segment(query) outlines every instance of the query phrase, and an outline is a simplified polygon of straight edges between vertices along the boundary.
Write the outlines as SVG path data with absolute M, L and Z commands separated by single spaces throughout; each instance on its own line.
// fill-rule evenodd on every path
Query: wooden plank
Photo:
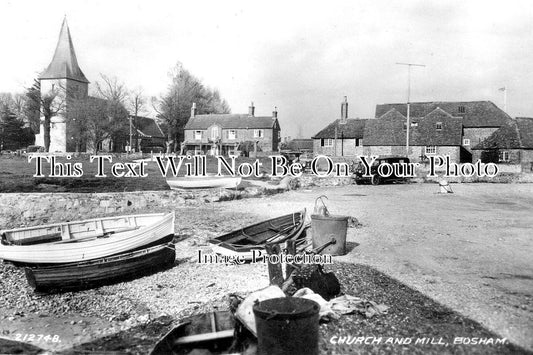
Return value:
M 290 255 L 295 256 L 296 254 L 296 241 L 294 240 L 287 240 L 286 245 L 287 243 L 287 255 Z M 286 274 L 285 278 L 288 279 L 292 273 L 292 272 L 295 268 L 293 265 L 293 264 L 288 263 L 286 266 Z
M 217 332 L 208 333 L 191 335 L 178 338 L 175 342 L 175 345 L 180 345 L 194 343 L 210 341 L 227 338 L 233 337 L 234 333 L 233 329 L 225 330 Z
M 268 265 L 268 269 L 269 275 L 270 285 L 278 285 L 280 288 L 284 281 L 282 267 L 281 263 L 271 263 L 269 260 Z M 281 251 L 279 244 L 266 244 L 265 247 L 266 252 L 270 255 L 273 254 L 279 254 Z

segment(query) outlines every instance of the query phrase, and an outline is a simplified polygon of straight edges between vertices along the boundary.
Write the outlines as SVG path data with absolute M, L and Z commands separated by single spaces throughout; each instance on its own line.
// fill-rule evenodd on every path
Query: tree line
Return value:
M 88 150 L 97 153 L 104 141 L 117 142 L 130 135 L 130 114 L 133 127 L 139 127 L 137 120 L 152 109 L 156 114 L 156 118 L 166 137 L 166 149 L 168 153 L 178 151 L 181 143 L 184 139 L 183 129 L 189 118 L 192 104 L 196 104 L 198 114 L 221 113 L 230 113 L 230 108 L 218 90 L 207 87 L 201 81 L 178 62 L 169 72 L 169 83 L 165 92 L 157 97 L 147 97 L 141 88 L 130 90 L 118 78 L 101 75 L 99 80 L 93 85 L 93 89 L 88 97 L 81 97 L 75 92 L 69 92 L 70 88 L 57 85 L 52 90 L 41 94 L 40 80 L 35 80 L 33 85 L 25 90 L 24 94 L 0 94 L 0 143 L 3 149 L 13 150 L 27 147 L 34 142 L 34 134 L 39 132 L 41 120 L 43 124 L 44 151 L 49 151 L 50 143 L 50 129 L 53 118 L 59 115 L 66 117 L 71 142 L 68 142 L 69 150 L 78 151 Z M 133 139 L 133 149 L 140 150 L 137 145 L 138 139 Z M 132 130 L 133 137 L 137 135 L 137 130 Z

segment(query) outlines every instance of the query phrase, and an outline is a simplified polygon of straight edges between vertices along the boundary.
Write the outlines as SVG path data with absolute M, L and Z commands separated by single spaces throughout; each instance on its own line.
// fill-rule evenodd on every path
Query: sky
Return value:
M 270 115 L 276 105 L 283 136 L 309 138 L 338 117 L 344 96 L 348 97 L 350 118 L 372 118 L 378 103 L 407 102 L 408 70 L 397 62 L 424 64 L 426 67 L 413 67 L 411 73 L 411 101 L 459 101 L 490 100 L 503 109 L 505 96 L 498 88 L 507 87 L 507 113 L 513 116 L 533 116 L 533 1 L 444 1 L 440 0 L 400 1 L 226 1 L 135 1 L 58 1 L 0 1 L 0 32 L 3 36 L 0 54 L 0 92 L 23 92 L 49 63 L 53 55 L 62 21 L 66 15 L 80 67 L 92 83 L 99 80 L 101 74 L 118 79 L 131 89 L 141 88 L 147 97 L 162 95 L 170 84 L 169 71 L 179 62 L 209 87 L 218 89 L 235 113 L 247 113 L 249 104 L 254 101 L 256 115 Z

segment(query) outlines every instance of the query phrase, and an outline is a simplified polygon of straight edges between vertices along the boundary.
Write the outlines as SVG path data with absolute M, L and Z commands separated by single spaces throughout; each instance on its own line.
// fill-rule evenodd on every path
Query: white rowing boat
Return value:
M 0 244 L 0 259 L 17 263 L 32 264 L 51 264 L 77 262 L 96 259 L 130 251 L 150 245 L 166 242 L 174 233 L 174 213 L 158 213 L 154 214 L 110 217 L 73 222 L 69 222 L 40 226 L 1 231 L 2 235 L 2 244 Z
M 170 178 L 166 180 L 170 188 L 174 190 L 200 189 L 221 188 L 235 188 L 241 183 L 242 177 L 222 176 L 218 177 L 214 175 L 208 175 L 206 176 L 182 177 Z

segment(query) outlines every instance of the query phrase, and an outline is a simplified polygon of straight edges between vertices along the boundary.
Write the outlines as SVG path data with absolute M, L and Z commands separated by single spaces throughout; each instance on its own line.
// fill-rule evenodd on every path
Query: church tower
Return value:
M 72 147 L 75 143 L 69 131 L 67 116 L 69 112 L 69 106 L 73 100 L 86 98 L 88 94 L 88 86 L 89 82 L 83 73 L 78 64 L 72 40 L 68 26 L 66 16 L 62 24 L 56 49 L 52 60 L 45 71 L 39 77 L 41 92 L 41 99 L 48 97 L 54 97 L 52 106 L 58 113 L 51 117 L 50 130 L 50 152 L 60 152 L 73 151 Z M 43 123 L 45 118 L 41 111 L 41 121 L 40 132 L 36 139 L 36 144 L 44 146 L 44 127 Z

